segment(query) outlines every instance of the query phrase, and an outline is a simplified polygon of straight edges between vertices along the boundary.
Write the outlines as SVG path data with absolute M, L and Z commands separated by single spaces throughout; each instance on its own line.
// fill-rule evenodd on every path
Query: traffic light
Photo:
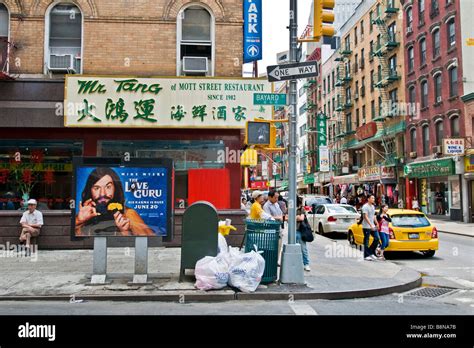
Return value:
M 314 8 L 313 39 L 316 39 L 318 42 L 322 36 L 335 36 L 335 28 L 331 25 L 334 21 L 335 17 L 334 12 L 327 10 L 333 10 L 335 4 L 335 0 L 314 0 Z
M 281 120 L 264 120 L 256 119 L 253 121 L 247 121 L 246 125 L 245 142 L 246 145 L 254 147 L 261 150 L 268 151 L 283 151 L 287 149 L 281 147 L 277 147 L 276 143 L 277 131 L 275 123 L 289 122 L 287 119 Z

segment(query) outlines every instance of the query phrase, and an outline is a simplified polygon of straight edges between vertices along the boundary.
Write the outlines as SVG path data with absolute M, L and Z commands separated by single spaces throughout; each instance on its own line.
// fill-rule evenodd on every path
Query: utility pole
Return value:
M 289 173 L 288 226 L 288 244 L 284 245 L 282 257 L 282 264 L 280 276 L 281 283 L 304 284 L 304 273 L 302 259 L 302 253 L 300 244 L 296 244 L 296 207 L 297 203 L 296 190 L 296 181 L 297 177 L 296 164 L 297 140 L 297 80 L 293 78 L 290 82 L 289 134 Z M 297 0 L 290 0 L 290 22 L 289 26 L 290 40 L 290 63 L 297 63 L 298 42 L 297 31 Z

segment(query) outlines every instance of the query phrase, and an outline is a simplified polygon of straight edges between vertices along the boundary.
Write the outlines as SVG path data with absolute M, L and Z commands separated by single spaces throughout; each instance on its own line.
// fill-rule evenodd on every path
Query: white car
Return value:
M 308 219 L 313 231 L 323 235 L 330 232 L 340 232 L 347 233 L 350 226 L 359 220 L 360 215 L 353 206 L 346 204 L 322 204 L 314 207 L 312 211 L 307 214 Z

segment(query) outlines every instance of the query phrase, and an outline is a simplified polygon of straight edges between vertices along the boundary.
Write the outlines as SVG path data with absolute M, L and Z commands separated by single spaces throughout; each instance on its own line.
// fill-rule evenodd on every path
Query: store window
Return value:
M 186 208 L 188 199 L 188 171 L 191 169 L 221 169 L 225 168 L 225 163 L 240 160 L 240 154 L 233 151 L 226 150 L 224 142 L 220 141 L 163 140 L 157 141 L 137 141 L 129 142 L 107 141 L 101 141 L 99 145 L 99 154 L 103 157 L 122 157 L 125 152 L 130 153 L 130 157 L 135 158 L 170 158 L 174 160 L 175 178 L 175 208 Z
M 429 127 L 430 126 L 426 125 L 422 127 L 422 132 L 423 150 L 423 156 L 428 156 L 430 153 L 430 146 L 429 131 Z
M 178 76 L 214 76 L 214 20 L 209 11 L 203 7 L 192 5 L 180 11 L 177 22 L 177 52 L 177 72 Z
M 71 141 L 59 141 L 23 140 L 2 140 L 0 144 L 0 210 L 16 210 L 24 208 L 22 202 L 32 197 L 38 201 L 38 210 L 53 210 L 70 209 L 70 201 L 72 197 L 72 157 L 82 155 L 82 143 Z
M 82 14 L 79 8 L 73 4 L 66 4 L 60 3 L 52 8 L 47 19 L 49 23 L 46 24 L 46 43 L 45 56 L 46 67 L 49 72 L 58 73 L 69 73 L 80 74 L 82 71 Z
M 7 60 L 8 54 L 9 20 L 9 14 L 6 6 L 0 3 L 0 71 L 8 71 L 8 64 Z

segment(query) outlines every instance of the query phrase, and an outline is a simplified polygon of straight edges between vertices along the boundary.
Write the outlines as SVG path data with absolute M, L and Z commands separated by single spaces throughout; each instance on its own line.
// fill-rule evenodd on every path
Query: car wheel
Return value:
M 324 233 L 324 229 L 321 223 L 320 225 L 319 223 L 318 232 L 320 235 L 324 235 L 325 231 Z
M 421 251 L 423 255 L 424 256 L 428 258 L 428 257 L 432 257 L 434 256 L 436 251 L 434 250 L 430 250 L 426 251 Z
M 349 231 L 348 236 L 348 240 L 350 245 L 352 246 L 356 246 L 356 244 L 354 235 L 352 231 Z

